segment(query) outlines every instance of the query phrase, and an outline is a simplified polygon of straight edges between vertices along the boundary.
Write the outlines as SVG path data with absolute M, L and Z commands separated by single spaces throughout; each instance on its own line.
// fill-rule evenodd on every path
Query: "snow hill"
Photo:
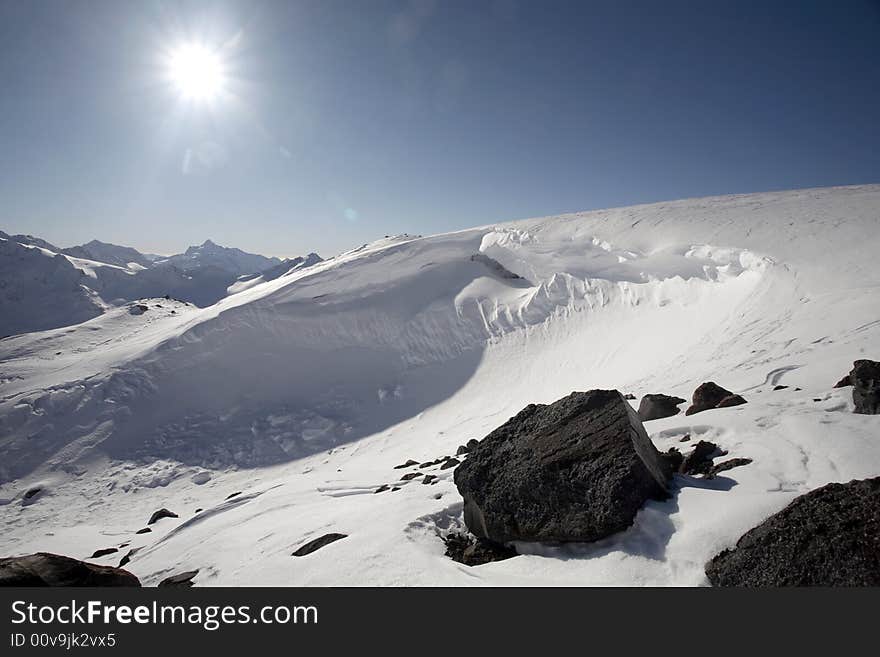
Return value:
M 12 236 L 0 232 L 0 337 L 73 325 L 98 316 L 110 308 L 144 297 L 172 296 L 205 308 L 232 292 L 243 271 L 251 272 L 249 278 L 276 277 L 295 267 L 309 266 L 321 260 L 315 254 L 286 261 L 288 267 L 280 274 L 276 270 L 285 265 L 280 260 L 246 253 L 238 249 L 229 249 L 207 242 L 201 247 L 190 247 L 186 254 L 152 259 L 131 248 L 93 240 L 83 245 L 62 249 L 42 239 L 27 235 Z
M 95 560 L 110 565 L 135 548 L 127 567 L 149 585 L 176 571 L 199 569 L 195 584 L 392 585 L 696 585 L 705 584 L 704 562 L 796 496 L 826 483 L 880 475 L 878 417 L 853 414 L 849 389 L 831 388 L 857 358 L 880 356 L 880 277 L 874 259 L 880 245 L 880 185 L 685 200 L 514 222 L 424 238 L 389 238 L 246 288 L 205 309 L 144 299 L 145 310 L 119 308 L 73 327 L 0 340 L 0 555 L 46 550 L 83 558 L 100 548 L 126 545 L 120 552 Z M 595 544 L 563 546 L 521 545 L 522 556 L 472 569 L 449 560 L 438 533 L 461 524 L 461 503 L 449 470 L 430 469 L 440 482 L 401 481 L 396 465 L 454 454 L 458 445 L 484 436 L 530 402 L 551 402 L 577 389 L 614 388 L 637 395 L 663 393 L 689 398 L 699 383 L 711 380 L 747 398 L 749 404 L 646 422 L 646 430 L 663 452 L 687 434 L 754 461 L 710 482 L 679 475 L 673 499 L 648 503 L 630 529 Z M 305 557 L 290 556 L 303 543 L 330 531 L 349 535 Z M 178 514 L 137 535 L 153 511 L 164 507 Z M 400 487 L 376 495 L 382 483 Z

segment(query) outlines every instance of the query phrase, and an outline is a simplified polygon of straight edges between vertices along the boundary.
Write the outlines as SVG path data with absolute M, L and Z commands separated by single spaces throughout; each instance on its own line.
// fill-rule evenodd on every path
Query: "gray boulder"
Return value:
M 678 397 L 661 394 L 646 394 L 640 401 L 638 412 L 639 417 L 642 422 L 673 416 L 680 412 L 678 405 L 683 403 L 687 400 Z
M 855 480 L 845 484 L 833 483 L 800 496 L 785 508 L 742 536 L 734 549 L 723 551 L 706 565 L 706 573 L 713 586 L 777 587 L 782 586 L 880 586 L 880 477 L 866 480 Z
M 0 586 L 27 587 L 39 586 L 66 587 L 130 586 L 139 587 L 141 582 L 131 573 L 120 568 L 95 565 L 65 556 L 42 552 L 25 556 L 0 559 Z
M 454 471 L 454 481 L 464 500 L 464 519 L 468 528 L 476 537 L 503 544 L 513 541 L 593 541 L 628 528 L 646 500 L 668 498 L 667 482 L 671 475 L 670 467 L 650 441 L 635 411 L 616 390 L 594 390 L 587 392 L 576 392 L 550 405 L 531 404 L 472 448 L 466 461 Z

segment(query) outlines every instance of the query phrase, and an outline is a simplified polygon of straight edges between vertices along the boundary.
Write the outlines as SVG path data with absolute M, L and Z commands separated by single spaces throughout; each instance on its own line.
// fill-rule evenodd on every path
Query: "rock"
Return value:
M 667 452 L 661 454 L 666 461 L 670 472 L 677 472 L 683 463 L 684 457 L 682 453 L 675 447 L 671 447 Z
M 853 385 L 849 374 L 838 381 L 833 387 L 836 388 L 840 388 L 849 386 Z
M 30 489 L 29 489 L 24 493 L 23 498 L 25 500 L 30 500 L 38 495 L 42 492 L 42 487 L 35 487 Z
M 860 414 L 880 414 L 880 362 L 864 359 L 855 361 L 849 377 L 853 385 L 853 400 L 855 407 L 854 412 Z
M 123 556 L 120 562 L 118 567 L 121 568 L 128 564 L 131 559 L 141 548 L 132 548 Z
M 713 465 L 713 458 L 717 455 L 725 454 L 712 442 L 700 440 L 695 446 L 693 451 L 684 459 L 678 471 L 684 474 L 707 474 Z
M 118 548 L 113 547 L 111 548 L 99 549 L 94 552 L 89 558 L 94 559 L 118 552 Z
M 161 581 L 157 586 L 159 588 L 166 588 L 173 587 L 182 588 L 195 586 L 191 580 L 198 574 L 199 570 L 197 568 L 196 570 L 188 571 L 175 575 L 169 577 Z
M 466 448 L 467 447 L 469 452 L 473 450 L 479 443 L 479 442 L 480 441 L 475 438 L 471 438 L 466 444 Z
M 140 586 L 139 579 L 129 572 L 118 568 L 91 564 L 68 557 L 49 553 L 37 553 L 25 556 L 0 559 L 0 586 L 85 586 L 89 587 L 102 586 Z
M 719 402 L 714 408 L 722 408 L 735 406 L 745 404 L 748 402 L 743 397 L 737 394 L 733 394 L 726 397 Z
M 788 388 L 790 386 L 782 385 L 777 385 L 771 390 L 776 391 L 778 391 L 783 390 Z
M 436 481 L 437 480 L 437 476 L 432 474 L 426 474 L 422 482 L 422 484 L 427 485 L 432 483 Z
M 329 544 L 347 537 L 347 534 L 335 533 L 328 533 L 305 544 L 292 553 L 292 556 L 302 557 L 316 551 Z
M 139 534 L 144 534 L 152 532 L 151 528 L 147 527 L 139 530 L 134 533 Z
M 445 460 L 440 467 L 441 470 L 452 468 L 460 464 L 462 462 L 456 458 L 450 458 Z
M 129 307 L 129 313 L 132 315 L 141 315 L 145 313 L 149 309 L 147 305 L 141 304 L 134 304 Z
M 411 459 L 409 461 L 408 459 L 405 463 L 395 466 L 394 465 L 394 469 L 402 469 L 410 467 L 416 465 L 418 465 L 418 462 Z
M 226 497 L 224 501 L 234 498 L 242 494 L 241 490 L 230 494 Z
M 422 472 L 412 472 L 404 475 L 401 478 L 402 481 L 406 481 L 409 480 L 422 476 Z
M 374 492 L 374 494 L 384 492 L 389 490 L 390 488 L 388 484 L 381 484 Z
M 179 517 L 176 513 L 172 512 L 165 508 L 162 508 L 152 514 L 147 524 L 149 525 L 153 524 L 159 520 L 165 518 L 177 518 Z
M 733 549 L 721 552 L 706 565 L 706 573 L 713 586 L 745 586 L 749 587 L 788 586 L 880 586 L 880 477 L 864 480 L 855 480 L 845 484 L 833 483 L 798 497 L 785 508 L 742 536 Z
M 517 556 L 516 550 L 483 539 L 479 539 L 469 534 L 457 532 L 452 532 L 443 539 L 446 545 L 446 555 L 456 561 L 471 567 L 491 562 L 504 560 Z
M 456 451 L 456 456 L 459 456 L 464 455 L 468 453 L 469 449 L 466 445 L 460 445 Z
M 681 442 L 689 442 L 691 439 L 690 434 L 686 434 L 678 441 Z
M 398 486 L 395 486 L 391 488 L 391 492 L 397 491 L 402 489 Z
M 690 415 L 714 408 L 725 398 L 734 394 L 712 382 L 705 382 L 698 387 L 693 394 L 692 404 L 687 410 L 685 415 Z
M 718 473 L 738 467 L 752 463 L 752 459 L 746 458 L 733 458 L 722 462 L 716 465 L 712 465 L 705 475 L 705 478 L 714 478 Z
M 639 418 L 643 421 L 648 421 L 673 416 L 681 412 L 677 405 L 685 403 L 685 399 L 680 398 L 663 394 L 646 394 L 641 400 L 638 411 Z
M 636 398 L 636 396 L 631 393 L 626 393 L 628 394 L 624 395 L 624 399 L 629 400 L 635 400 Z
M 635 411 L 616 390 L 594 390 L 587 392 L 576 392 L 550 405 L 531 404 L 479 442 L 467 458 L 454 472 L 454 481 L 464 500 L 464 520 L 469 530 L 478 537 L 502 544 L 514 541 L 593 541 L 627 528 L 646 500 L 668 498 L 667 482 L 671 474 L 665 461 L 650 441 Z

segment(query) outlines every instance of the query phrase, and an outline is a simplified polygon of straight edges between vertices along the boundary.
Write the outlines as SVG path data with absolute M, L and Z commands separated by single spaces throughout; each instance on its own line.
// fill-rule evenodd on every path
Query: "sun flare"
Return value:
M 170 80 L 182 97 L 189 100 L 202 101 L 212 100 L 223 93 L 226 81 L 226 75 L 224 69 L 224 63 L 219 53 L 201 45 L 195 44 L 187 44 L 177 48 L 170 53 L 168 60 L 168 73 Z

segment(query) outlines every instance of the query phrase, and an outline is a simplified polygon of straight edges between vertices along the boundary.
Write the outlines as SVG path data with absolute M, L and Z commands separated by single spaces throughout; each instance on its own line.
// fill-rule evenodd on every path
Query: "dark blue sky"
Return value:
M 685 197 L 880 181 L 880 4 L 875 1 L 598 2 L 349 0 L 213 2 L 0 0 L 0 229 L 40 235 L 63 246 L 96 238 L 167 253 L 208 238 L 260 252 L 287 256 L 314 249 L 327 255 L 392 232 L 429 233 L 518 218 Z M 167 83 L 161 53 L 192 40 L 224 48 L 230 96 L 210 105 L 185 105 Z

